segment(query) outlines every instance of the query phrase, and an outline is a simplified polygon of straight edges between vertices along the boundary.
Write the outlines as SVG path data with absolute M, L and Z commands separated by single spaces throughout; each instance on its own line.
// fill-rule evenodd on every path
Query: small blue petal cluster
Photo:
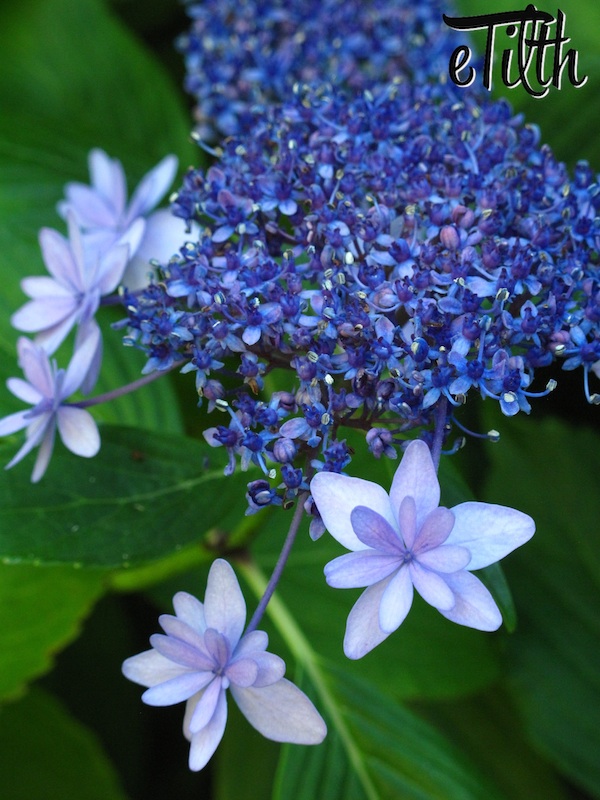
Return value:
M 394 457 L 409 431 L 430 426 L 441 412 L 449 424 L 470 391 L 497 401 L 506 416 L 530 410 L 529 398 L 552 390 L 553 380 L 540 392 L 532 392 L 535 370 L 566 356 L 565 368 L 583 365 L 586 378 L 600 358 L 600 294 L 597 278 L 600 189 L 586 164 L 579 165 L 572 180 L 547 147 L 538 145 L 538 130 L 512 115 L 506 102 L 481 103 L 466 94 L 460 103 L 452 92 L 441 98 L 438 88 L 391 85 L 375 99 L 367 93 L 353 98 L 328 87 L 297 92 L 292 102 L 271 108 L 249 136 L 226 139 L 220 160 L 206 171 L 190 170 L 174 202 L 174 213 L 197 223 L 202 235 L 160 268 L 159 279 L 144 292 L 126 297 L 131 340 L 148 352 L 147 371 L 165 369 L 183 360 L 185 371 L 195 372 L 198 395 L 231 415 L 227 424 L 213 427 L 204 434 L 211 445 L 225 447 L 229 456 L 228 471 L 255 463 L 265 475 L 248 486 L 249 509 L 288 501 L 306 486 L 307 474 L 298 469 L 298 456 L 308 456 L 313 469 L 342 473 L 352 456 L 343 436 L 344 426 L 363 429 L 372 455 Z M 283 367 L 293 374 L 287 388 L 260 399 L 266 375 Z
M 186 592 L 178 592 L 173 599 L 176 616 L 162 615 L 159 621 L 165 633 L 153 635 L 150 640 L 152 649 L 126 659 L 122 669 L 127 678 L 148 688 L 141 698 L 151 706 L 166 706 L 186 701 L 184 733 L 190 743 L 189 768 L 195 771 L 201 770 L 213 755 L 222 738 L 227 720 L 226 690 L 230 691 L 243 714 L 262 735 L 275 741 L 308 745 L 321 743 L 326 735 L 325 723 L 308 697 L 284 677 L 285 664 L 281 658 L 266 651 L 268 636 L 264 631 L 254 630 L 243 633 L 246 617 L 246 605 L 234 571 L 226 561 L 217 558 L 210 567 L 204 604 Z
M 385 83 L 396 79 L 419 84 L 432 79 L 436 84 L 447 79 L 449 59 L 458 42 L 453 31 L 442 24 L 442 14 L 449 11 L 448 5 L 435 0 L 417 4 L 408 0 L 230 0 L 208 0 L 187 3 L 187 11 L 193 21 L 190 31 L 179 38 L 178 45 L 185 58 L 187 73 L 185 86 L 198 102 L 195 110 L 199 136 L 213 140 L 215 133 L 227 136 L 248 131 L 256 117 L 268 107 L 288 99 L 295 84 L 329 80 L 358 92 L 368 90 L 376 94 Z

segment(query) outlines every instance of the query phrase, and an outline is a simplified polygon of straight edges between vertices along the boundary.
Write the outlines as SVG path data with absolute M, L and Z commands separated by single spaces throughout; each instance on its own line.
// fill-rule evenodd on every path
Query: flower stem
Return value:
M 85 408 L 113 400 L 138 389 L 156 380 L 184 363 L 183 360 L 175 363 L 165 370 L 157 370 L 129 384 L 91 398 L 71 403 L 66 403 L 62 405 L 80 408 Z
M 446 424 L 447 420 L 447 411 L 448 401 L 443 395 L 438 401 L 435 408 L 434 436 L 431 448 L 432 459 L 436 470 L 438 471 Z
M 273 572 L 262 597 L 246 629 L 245 634 L 255 630 L 260 622 L 269 601 L 280 579 L 293 545 L 304 513 L 304 502 L 308 496 L 308 492 L 304 492 L 297 497 L 297 504 L 288 533 Z

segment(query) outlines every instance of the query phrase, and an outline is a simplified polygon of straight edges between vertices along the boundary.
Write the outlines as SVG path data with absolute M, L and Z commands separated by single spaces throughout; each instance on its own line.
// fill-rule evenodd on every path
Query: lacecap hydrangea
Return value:
M 126 296 L 130 342 L 148 352 L 147 373 L 182 363 L 184 372 L 194 372 L 200 403 L 229 412 L 227 421 L 204 432 L 208 442 L 228 451 L 227 471 L 255 463 L 264 474 L 248 486 L 249 509 L 293 500 L 314 470 L 343 472 L 352 456 L 343 434 L 348 427 L 363 430 L 372 455 L 394 457 L 412 430 L 427 440 L 432 426 L 461 427 L 460 408 L 470 392 L 497 401 L 505 416 L 530 411 L 530 398 L 550 392 L 556 382 L 535 386 L 535 371 L 560 359 L 567 370 L 582 364 L 587 400 L 597 401 L 588 388 L 588 375 L 600 362 L 598 262 L 598 185 L 586 163 L 577 164 L 573 178 L 540 141 L 538 129 L 512 114 L 506 101 L 482 103 L 467 95 L 391 83 L 385 92 L 350 97 L 333 88 L 298 89 L 291 102 L 270 108 L 249 136 L 226 139 L 218 161 L 205 171 L 190 169 L 172 205 L 176 215 L 198 224 L 201 234 L 159 269 L 159 279 L 140 294 Z M 266 376 L 283 368 L 292 374 L 284 390 L 263 392 Z

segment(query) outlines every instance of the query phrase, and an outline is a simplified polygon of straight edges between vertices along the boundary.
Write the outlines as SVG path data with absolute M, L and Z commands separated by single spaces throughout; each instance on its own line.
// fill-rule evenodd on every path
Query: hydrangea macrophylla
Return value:
M 201 770 L 212 756 L 223 736 L 227 717 L 226 689 L 230 690 L 238 706 L 251 725 L 266 737 L 275 741 L 302 744 L 319 744 L 326 736 L 326 726 L 310 700 L 293 684 L 284 677 L 285 665 L 281 658 L 265 651 L 269 640 L 265 632 L 254 630 L 242 636 L 246 618 L 245 602 L 235 574 L 228 562 L 217 558 L 210 568 L 204 603 L 182 591 L 173 597 L 175 615 L 162 615 L 159 620 L 166 635 L 159 634 L 151 636 L 152 649 L 127 659 L 122 666 L 126 678 L 149 688 L 141 697 L 148 705 L 163 706 L 185 701 L 184 734 L 191 743 L 189 765 L 193 771 Z
M 66 199 L 58 203 L 58 211 L 66 220 L 71 214 L 83 233 L 83 241 L 86 252 L 104 253 L 117 242 L 129 246 L 129 264 L 125 280 L 130 290 L 136 290 L 147 283 L 147 275 L 151 270 L 148 263 L 150 259 L 167 260 L 179 249 L 185 234 L 185 226 L 165 209 L 154 210 L 171 186 L 177 170 L 178 160 L 174 155 L 168 155 L 143 177 L 128 203 L 125 172 L 119 160 L 110 158 L 103 150 L 95 148 L 89 153 L 90 186 L 77 182 L 68 183 L 65 188 Z
M 574 234 L 579 219 L 599 206 L 600 188 L 582 163 L 573 180 L 539 139 L 539 131 L 513 115 L 507 102 L 482 102 L 467 93 L 460 100 L 444 87 L 400 83 L 377 95 L 351 95 L 325 85 L 316 90 L 302 87 L 283 104 L 269 108 L 250 135 L 228 138 L 218 161 L 206 170 L 189 170 L 173 204 L 174 212 L 199 225 L 202 236 L 160 267 L 157 280 L 146 291 L 126 298 L 130 341 L 148 352 L 147 370 L 167 368 L 180 359 L 197 374 L 197 392 L 212 408 L 232 407 L 244 429 L 228 443 L 229 469 L 247 455 L 242 441 L 252 433 L 262 440 L 261 459 L 275 463 L 272 491 L 259 493 L 275 504 L 297 491 L 281 485 L 281 463 L 342 472 L 351 458 L 351 448 L 343 449 L 346 426 L 361 429 L 374 456 L 393 457 L 411 429 L 431 429 L 441 408 L 448 431 L 461 427 L 459 407 L 474 394 L 497 401 L 506 416 L 530 411 L 529 399 L 549 393 L 557 383 L 552 379 L 534 391 L 537 370 L 565 357 L 568 368 L 583 364 L 586 376 L 600 356 L 600 292 L 596 290 L 600 236 L 598 217 L 591 220 L 584 240 Z M 271 408 L 272 396 L 261 396 L 265 374 L 288 369 L 290 400 Z M 276 444 L 288 439 L 290 448 Z
M 368 90 L 376 94 L 385 82 L 392 80 L 411 82 L 444 82 L 451 53 L 460 42 L 453 30 L 441 24 L 443 12 L 449 13 L 448 3 L 432 0 L 426 3 L 416 3 L 406 0 L 246 0 L 205 0 L 201 3 L 187 0 L 187 11 L 192 20 L 190 31 L 179 38 L 178 45 L 184 55 L 187 71 L 185 87 L 197 100 L 196 114 L 199 135 L 213 139 L 215 131 L 226 136 L 248 130 L 254 117 L 270 106 L 287 100 L 295 84 L 326 80 L 349 87 L 356 92 Z
M 114 291 L 121 279 L 128 260 L 129 246 L 125 244 L 115 244 L 101 254 L 84 251 L 83 239 L 73 215 L 68 216 L 68 239 L 53 229 L 44 228 L 40 231 L 39 240 L 45 264 L 52 277 L 44 276 L 26 277 L 21 283 L 22 289 L 31 299 L 12 316 L 11 323 L 16 329 L 30 333 L 37 333 L 36 341 L 51 354 L 59 347 L 75 325 L 82 329 L 82 336 L 86 337 L 99 306 L 101 297 Z
M 362 657 L 398 628 L 410 610 L 414 589 L 451 621 L 488 632 L 501 626 L 502 617 L 489 591 L 471 572 L 494 563 L 531 538 L 535 529 L 534 521 L 527 515 L 512 508 L 480 502 L 466 502 L 449 509 L 439 506 L 440 488 L 430 451 L 424 441 L 416 440 L 409 444 L 394 477 L 389 496 L 382 487 L 370 481 L 322 471 L 313 478 L 309 489 L 327 530 L 352 553 L 340 556 L 325 566 L 327 584 L 337 588 L 367 587 L 354 606 L 348 618 L 344 644 L 344 653 L 353 660 Z
M 48 355 L 41 346 L 24 337 L 18 339 L 19 362 L 27 379 L 11 378 L 7 383 L 9 389 L 16 397 L 34 406 L 30 410 L 14 413 L 0 420 L 0 436 L 4 436 L 26 428 L 26 442 L 8 464 L 7 469 L 19 462 L 35 447 L 40 446 L 31 479 L 33 483 L 39 481 L 46 471 L 53 450 L 56 428 L 66 447 L 74 454 L 85 457 L 93 457 L 99 450 L 100 440 L 97 426 L 90 413 L 82 408 L 65 404 L 65 400 L 80 388 L 89 368 L 89 364 L 98 348 L 99 331 L 93 327 L 86 338 L 75 352 L 66 370 L 58 369 L 55 363 L 50 363 Z

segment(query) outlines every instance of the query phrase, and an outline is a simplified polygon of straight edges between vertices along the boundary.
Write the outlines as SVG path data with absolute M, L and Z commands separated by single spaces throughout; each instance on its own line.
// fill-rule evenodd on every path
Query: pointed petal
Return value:
M 216 559 L 210 569 L 207 584 L 204 608 L 206 623 L 209 628 L 213 628 L 225 636 L 228 640 L 232 650 L 234 650 L 242 634 L 246 618 L 246 605 L 236 576 L 230 564 L 222 559 Z
M 417 535 L 417 523 L 416 518 L 417 512 L 415 500 L 412 496 L 405 496 L 402 501 L 398 513 L 398 520 L 400 535 L 407 549 L 412 549 L 414 545 Z
M 371 509 L 364 506 L 357 506 L 351 511 L 350 519 L 354 532 L 362 543 L 382 553 L 402 555 L 405 551 L 396 528 L 392 527 L 381 515 Z
M 73 301 L 73 296 L 72 289 L 65 287 L 53 278 L 46 276 L 32 276 L 23 279 L 21 282 L 21 288 L 25 294 L 34 299 L 42 298 L 46 299 L 51 298 L 69 298 Z
M 272 685 L 260 688 L 240 688 L 232 685 L 231 692 L 238 706 L 251 725 L 268 739 L 280 742 L 289 742 L 297 744 L 319 744 L 326 736 L 326 726 L 322 718 L 306 695 L 292 683 L 283 678 Z
M 79 309 L 77 306 L 72 313 L 61 322 L 51 327 L 46 328 L 38 333 L 35 340 L 48 354 L 54 353 L 63 342 L 68 335 L 75 324 L 76 324 L 79 313 Z
M 158 204 L 172 184 L 177 171 L 178 159 L 173 155 L 168 155 L 163 159 L 151 170 L 145 175 L 137 187 L 131 199 L 127 212 L 127 218 L 129 222 L 140 216 L 144 216 Z
M 437 572 L 424 568 L 417 562 L 414 561 L 409 565 L 409 570 L 412 582 L 416 590 L 426 602 L 439 610 L 449 610 L 453 608 L 455 604 L 455 598 L 453 593 L 446 582 L 446 576 L 441 576 Z
M 199 634 L 203 635 L 206 629 L 206 625 L 204 613 L 204 605 L 194 596 L 186 592 L 181 591 L 176 593 L 173 599 L 173 604 L 175 612 L 178 618 L 188 625 Z
M 195 694 L 206 687 L 215 677 L 212 672 L 187 670 L 183 667 L 179 667 L 179 674 L 169 680 L 153 686 L 145 691 L 142 696 L 142 702 L 152 706 L 168 706 L 187 700 Z
M 424 567 L 443 573 L 449 573 L 458 571 L 465 568 L 468 565 L 471 558 L 470 552 L 464 547 L 444 544 L 439 547 L 423 552 L 419 552 L 417 558 L 419 564 Z
M 49 464 L 53 450 L 54 445 L 56 425 L 53 417 L 50 417 L 47 424 L 43 438 L 40 444 L 40 448 L 38 452 L 31 477 L 31 482 L 36 483 L 42 478 Z
M 150 649 L 127 659 L 123 662 L 122 669 L 123 674 L 130 680 L 145 687 L 151 687 L 163 683 L 181 675 L 183 671 L 181 667 L 163 656 L 154 649 Z
M 455 524 L 446 543 L 465 547 L 471 552 L 471 560 L 468 565 L 469 570 L 479 569 L 497 561 L 529 540 L 535 532 L 535 523 L 531 517 L 515 509 L 493 504 L 474 502 L 466 502 L 454 507 L 452 511 L 455 517 Z
M 39 235 L 39 241 L 44 262 L 51 275 L 62 285 L 69 290 L 82 291 L 81 270 L 76 261 L 75 256 L 68 240 L 55 230 L 47 228 L 42 228 Z
M 324 570 L 327 584 L 335 588 L 357 588 L 371 586 L 387 577 L 400 567 L 401 559 L 398 555 L 390 554 L 384 554 L 371 550 L 362 550 L 343 555 L 326 564 Z
M 119 217 L 124 213 L 127 193 L 125 174 L 119 159 L 111 159 L 102 149 L 96 148 L 90 152 L 88 160 L 91 182 L 95 191 L 106 201 L 111 213 L 112 218 Z
M 101 342 L 101 330 L 95 321 L 91 321 L 83 327 L 78 339 L 77 346 L 67 368 L 61 391 L 61 400 L 66 399 L 79 389 L 86 377 L 97 355 Z
M 76 299 L 71 295 L 40 297 L 26 303 L 11 316 L 11 325 L 18 330 L 28 333 L 35 333 L 49 329 L 64 322 L 67 318 L 72 318 L 78 307 Z
M 454 525 L 455 519 L 453 513 L 445 507 L 437 507 L 429 514 L 425 518 L 417 535 L 414 545 L 415 549 L 419 554 L 426 551 L 439 547 L 447 540 Z
M 213 659 L 209 657 L 203 645 L 199 648 L 183 640 L 174 637 L 170 635 L 155 634 L 150 637 L 150 642 L 153 648 L 167 659 L 186 668 L 192 669 L 198 671 L 211 672 L 215 665 Z
M 350 519 L 353 509 L 360 505 L 371 509 L 379 514 L 395 529 L 398 524 L 388 496 L 382 487 L 372 482 L 329 472 L 319 472 L 313 478 L 310 485 L 312 496 L 325 525 L 330 534 L 346 548 L 353 551 L 366 549 L 367 545 L 361 542 L 354 532 Z
M 79 456 L 90 458 L 96 455 L 100 448 L 100 438 L 98 428 L 91 414 L 83 408 L 61 406 L 56 413 L 59 433 L 64 445 L 73 453 Z
M 397 571 L 391 578 L 382 596 L 379 611 L 379 625 L 382 630 L 388 633 L 395 631 L 405 619 L 411 607 L 413 598 L 413 586 L 409 569 L 405 566 Z
M 168 636 L 176 638 L 201 651 L 206 652 L 203 635 L 197 631 L 177 616 L 164 614 L 159 617 L 159 623 Z
M 424 518 L 439 505 L 440 489 L 436 472 L 429 449 L 422 440 L 414 440 L 407 447 L 393 480 L 390 495 L 392 506 L 397 513 L 405 496 L 412 496 L 415 500 L 417 516 L 417 531 L 421 526 Z
M 379 623 L 379 610 L 382 596 L 393 577 L 391 576 L 366 589 L 357 600 L 348 616 L 343 648 L 346 656 L 351 659 L 359 659 L 387 638 L 389 633 L 382 630 Z
M 71 181 L 65 188 L 67 200 L 60 203 L 58 207 L 59 212 L 64 219 L 71 214 L 78 224 L 84 229 L 95 228 L 113 228 L 117 225 L 119 215 L 113 204 L 93 188 L 87 185 Z
M 225 691 L 222 686 L 222 679 L 213 675 L 211 681 L 202 692 L 191 717 L 189 721 L 189 730 L 192 736 L 208 725 L 214 715 L 217 708 L 220 697 Z
M 502 623 L 502 617 L 493 597 L 481 581 L 469 572 L 465 570 L 445 576 L 445 579 L 455 596 L 455 604 L 453 608 L 446 611 L 439 609 L 442 614 L 448 619 L 459 624 L 483 631 L 492 631 L 498 629 Z
M 98 265 L 98 270 L 94 284 L 102 296 L 106 295 L 114 291 L 123 276 L 129 258 L 130 248 L 128 242 L 122 243 L 120 238 L 119 242 L 114 245 L 105 253 L 100 258 Z M 128 233 L 134 243 L 140 237 L 144 225 L 143 220 L 139 220 L 140 225 L 134 224 Z
M 31 418 L 29 409 L 23 411 L 17 412 L 0 419 L 0 436 L 7 436 L 28 426 L 31 422 Z
M 221 691 L 215 712 L 209 723 L 197 733 L 192 736 L 189 732 L 189 720 L 193 712 L 193 702 L 189 701 L 186 710 L 186 715 L 184 721 L 184 732 L 187 738 L 191 740 L 189 759 L 189 768 L 193 771 L 199 771 L 204 767 L 213 755 L 223 736 L 227 720 L 227 708 L 226 693 Z

